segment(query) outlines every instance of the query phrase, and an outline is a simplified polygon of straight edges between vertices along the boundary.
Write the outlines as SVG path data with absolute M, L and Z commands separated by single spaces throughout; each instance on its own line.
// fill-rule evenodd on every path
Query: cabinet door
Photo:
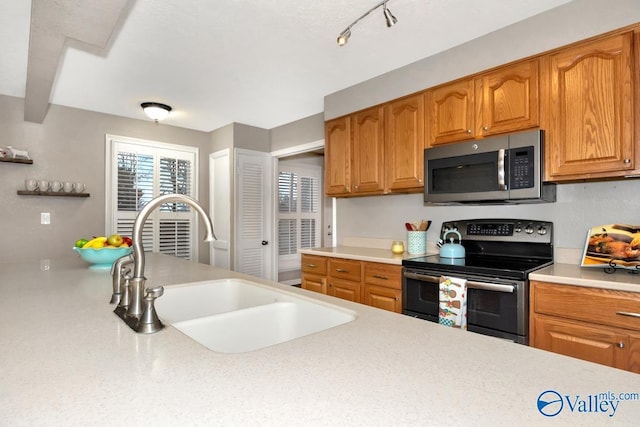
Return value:
M 384 169 L 384 107 L 376 107 L 353 114 L 352 117 L 353 137 L 352 141 L 353 159 L 352 167 L 353 172 L 351 193 L 381 193 L 383 189 Z
M 326 277 L 312 274 L 303 273 L 301 280 L 301 288 L 304 289 L 324 294 L 327 294 L 327 281 Z
M 333 278 L 329 278 L 327 288 L 327 294 L 332 296 L 358 303 L 361 301 L 360 294 L 360 283 L 354 281 L 337 279 Z
M 350 117 L 343 117 L 325 122 L 325 194 L 328 196 L 344 195 L 350 193 L 351 177 L 351 140 Z
M 632 372 L 640 373 L 640 333 L 630 333 L 629 340 L 628 358 L 627 369 Z
M 539 61 L 536 59 L 523 63 L 501 68 L 482 76 L 478 99 L 481 99 L 482 113 L 481 134 L 485 136 L 522 130 L 537 127 L 539 123 Z
M 535 347 L 553 352 L 597 363 L 622 369 L 627 369 L 627 357 L 630 336 L 616 332 L 613 328 L 602 327 L 584 323 L 580 324 L 549 317 L 534 316 L 533 321 L 535 321 L 533 342 Z
M 402 313 L 402 299 L 401 301 L 402 294 L 401 290 L 382 287 L 373 285 L 365 284 L 364 293 L 364 304 L 378 308 L 398 313 Z
M 550 108 L 549 127 L 546 140 L 548 177 L 553 181 L 595 177 L 620 176 L 635 168 L 633 137 L 633 40 L 632 33 L 625 33 L 563 50 L 550 56 Z
M 385 106 L 385 151 L 386 179 L 385 192 L 396 190 L 416 189 L 420 191 L 423 187 L 423 163 L 425 142 L 424 137 L 424 123 L 425 119 L 424 108 L 424 94 L 421 93 L 413 96 L 394 101 Z
M 476 131 L 475 84 L 472 78 L 431 89 L 426 92 L 427 126 L 427 144 L 430 146 L 476 138 Z

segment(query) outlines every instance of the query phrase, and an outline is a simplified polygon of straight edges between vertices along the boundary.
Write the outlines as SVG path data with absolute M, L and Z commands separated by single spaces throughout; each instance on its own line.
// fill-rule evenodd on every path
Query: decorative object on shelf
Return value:
M 142 102 L 141 106 L 143 110 L 148 117 L 156 122 L 163 120 L 167 117 L 172 110 L 172 108 L 165 104 L 154 102 Z
M 25 182 L 25 189 L 28 191 L 35 191 L 38 187 L 37 181 L 33 179 L 26 179 Z
M 55 192 L 59 192 L 62 190 L 63 186 L 61 182 L 59 181 L 52 181 L 50 185 L 50 187 L 51 191 Z
M 50 185 L 49 181 L 47 180 L 39 180 L 38 183 L 38 190 L 42 192 L 46 192 L 49 191 Z
M 0 158 L 2 158 L 6 157 L 8 153 L 7 149 L 6 149 L 2 147 L 0 147 Z
M 80 182 L 77 182 L 73 184 L 73 191 L 76 193 L 81 193 L 84 191 L 85 187 L 85 185 L 84 184 Z
M 581 264 L 582 267 L 598 267 L 608 269 L 623 268 L 635 270 L 637 271 L 640 267 L 640 226 L 621 224 L 609 224 L 590 228 L 588 231 Z
M 14 159 L 19 158 L 30 160 L 30 158 L 28 152 L 29 151 L 16 149 L 11 146 L 7 146 L 6 150 L 7 154 L 7 156 Z
M 361 20 L 367 16 L 372 12 L 377 9 L 381 6 L 383 7 L 383 12 L 386 22 L 387 27 L 391 27 L 397 23 L 397 19 L 391 12 L 387 7 L 388 0 L 384 0 L 377 4 L 362 15 L 353 22 L 346 28 L 341 32 L 337 39 L 338 46 L 344 46 L 347 42 L 351 34 L 351 29 Z
M 64 182 L 63 187 L 63 191 L 67 193 L 71 193 L 73 190 L 73 185 L 72 183 L 67 181 L 68 182 Z

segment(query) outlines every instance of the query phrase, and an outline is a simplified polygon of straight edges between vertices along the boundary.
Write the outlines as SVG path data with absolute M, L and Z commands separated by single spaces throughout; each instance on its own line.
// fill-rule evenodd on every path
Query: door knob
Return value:
M 264 240 L 262 240 L 261 243 L 262 246 L 264 246 L 268 245 L 268 241 Z

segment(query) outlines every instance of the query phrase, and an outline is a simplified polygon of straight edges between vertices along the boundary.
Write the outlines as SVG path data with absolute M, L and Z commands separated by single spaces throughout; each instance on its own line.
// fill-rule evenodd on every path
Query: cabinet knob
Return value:
M 483 131 L 488 131 L 489 127 L 488 129 L 488 126 L 483 126 Z
M 625 161 L 622 161 L 626 164 L 630 164 L 631 163 L 631 159 L 627 159 L 629 158 L 623 160 Z
M 422 179 L 418 179 L 418 182 L 421 183 L 422 183 Z
M 619 348 L 624 348 L 624 344 L 623 342 L 619 342 L 615 345 Z
M 357 190 L 358 189 L 358 185 L 357 184 L 354 188 Z
M 468 129 L 466 132 L 469 134 L 473 133 L 472 132 L 471 129 Z

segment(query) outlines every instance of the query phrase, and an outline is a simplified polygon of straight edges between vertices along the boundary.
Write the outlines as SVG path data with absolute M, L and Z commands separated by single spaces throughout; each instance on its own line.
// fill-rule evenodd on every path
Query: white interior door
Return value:
M 231 205 L 232 201 L 231 194 L 231 161 L 229 148 L 210 154 L 209 160 L 209 165 L 210 169 L 209 174 L 210 183 L 209 187 L 210 191 L 209 196 L 209 211 L 214 227 L 217 239 L 211 244 L 210 251 L 210 265 L 226 269 L 230 269 L 231 247 L 230 243 L 231 239 Z
M 242 149 L 235 149 L 235 179 L 236 211 L 234 263 L 234 270 L 240 272 L 271 280 L 278 280 L 274 276 L 273 255 L 274 245 L 272 241 L 272 202 L 274 187 L 272 180 L 272 169 L 271 154 Z

